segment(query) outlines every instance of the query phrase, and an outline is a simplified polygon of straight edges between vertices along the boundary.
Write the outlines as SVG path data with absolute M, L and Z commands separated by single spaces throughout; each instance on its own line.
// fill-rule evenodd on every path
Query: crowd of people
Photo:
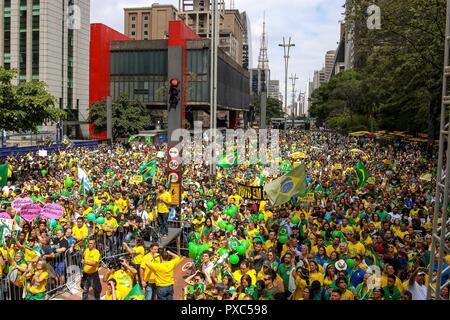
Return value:
M 261 186 L 282 175 L 286 168 L 276 173 L 269 170 L 271 163 L 243 164 L 218 169 L 217 176 L 210 176 L 208 164 L 195 163 L 184 165 L 182 202 L 175 208 L 169 194 L 165 159 L 156 157 L 159 151 L 167 154 L 167 145 L 154 146 L 138 142 L 128 145 L 102 146 L 95 150 L 69 149 L 44 157 L 29 154 L 6 159 L 12 170 L 6 186 L 2 189 L 0 209 L 13 220 L 12 230 L 4 229 L 0 247 L 0 299 L 7 296 L 11 299 L 47 299 L 52 287 L 61 288 L 67 281 L 69 264 L 73 259 L 82 269 L 81 287 L 84 299 L 88 299 L 91 286 L 96 299 L 101 299 L 102 287 L 106 289 L 103 299 L 128 300 L 136 287 L 140 293 L 134 298 L 165 300 L 176 298 L 194 300 L 425 300 L 427 293 L 429 264 L 436 264 L 430 253 L 434 203 L 434 188 L 437 163 L 418 144 L 410 142 L 385 142 L 374 139 L 360 139 L 323 131 L 283 131 L 280 137 L 281 161 L 291 169 L 303 162 L 306 168 L 308 196 L 297 195 L 284 205 L 272 206 L 269 200 L 245 200 L 238 192 L 238 184 Z M 35 203 L 59 203 L 64 209 L 64 215 L 55 221 L 40 217 L 28 222 L 10 205 L 18 198 L 31 197 Z M 167 222 L 170 214 L 182 223 L 185 248 L 183 257 L 161 247 L 159 243 L 149 242 L 145 235 L 148 228 L 158 228 L 162 240 L 168 236 Z M 157 166 L 148 180 L 137 182 L 132 178 L 141 173 L 142 164 L 157 159 Z M 175 279 L 174 270 L 183 264 L 187 272 L 183 292 L 174 292 Z M 358 188 L 355 164 L 363 162 L 371 176 L 363 186 Z M 90 178 L 91 191 L 85 190 L 77 178 L 77 167 L 84 168 Z M 448 285 L 441 293 L 443 299 L 449 300 Z M 100 267 L 106 270 L 102 285 L 99 275 Z M 443 276 L 442 285 L 450 278 L 448 270 Z M 450 255 L 445 259 L 444 270 L 450 263 Z

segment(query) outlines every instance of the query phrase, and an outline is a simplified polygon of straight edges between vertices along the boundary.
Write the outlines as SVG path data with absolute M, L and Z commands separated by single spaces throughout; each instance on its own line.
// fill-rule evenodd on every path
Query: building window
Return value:
M 11 0 L 5 0 L 4 3 L 4 13 L 3 11 L 4 17 L 3 29 L 4 31 L 4 66 L 6 69 L 10 69 L 10 61 L 11 33 Z
M 136 32 L 135 34 L 135 31 L 132 31 L 131 34 L 133 36 L 135 36 Z
M 148 24 L 144 24 L 144 28 L 148 28 Z
M 135 24 L 132 24 L 131 27 L 133 29 L 135 29 Z
M 147 36 L 148 35 L 148 31 L 144 31 L 144 35 Z
M 149 17 L 148 16 L 144 16 L 144 20 L 147 21 L 149 20 Z
M 132 21 L 135 21 L 136 19 L 135 15 L 134 17 L 133 15 L 131 18 Z
M 26 79 L 26 60 L 27 38 L 27 0 L 20 0 L 20 12 L 19 23 L 20 27 L 19 38 L 19 78 L 21 81 Z

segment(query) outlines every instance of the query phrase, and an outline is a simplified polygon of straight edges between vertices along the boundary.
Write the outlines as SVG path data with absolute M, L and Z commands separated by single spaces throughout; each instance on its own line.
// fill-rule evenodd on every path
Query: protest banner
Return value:
M 12 203 L 12 207 L 16 212 L 20 212 L 20 211 L 25 205 L 32 204 L 33 202 L 31 198 L 27 197 L 28 198 L 19 198 L 15 199 Z
M 32 221 L 39 216 L 42 210 L 42 208 L 37 204 L 28 204 L 24 206 L 23 206 L 20 211 L 20 216 L 25 220 L 28 222 L 30 222 Z
M 62 217 L 64 213 L 64 209 L 61 205 L 57 204 L 48 204 L 42 209 L 41 214 L 41 215 L 47 218 L 52 219 L 58 219 Z
M 268 200 L 268 199 L 267 195 L 262 187 L 247 186 L 242 184 L 239 184 L 238 189 L 238 193 L 243 199 L 256 200 L 260 200 L 258 201 L 264 200 Z
M 315 198 L 315 194 L 313 193 L 308 193 L 303 197 L 299 197 L 299 201 L 303 202 L 307 202 L 309 203 L 314 202 Z

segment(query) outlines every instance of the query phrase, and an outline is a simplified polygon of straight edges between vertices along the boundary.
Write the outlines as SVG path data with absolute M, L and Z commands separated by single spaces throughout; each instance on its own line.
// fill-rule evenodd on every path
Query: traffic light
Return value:
M 179 94 L 180 96 L 179 85 L 180 84 L 179 80 L 175 79 L 171 79 L 169 85 L 170 83 L 169 96 L 169 110 L 173 109 L 172 108 L 176 109 L 178 105 L 180 99 Z

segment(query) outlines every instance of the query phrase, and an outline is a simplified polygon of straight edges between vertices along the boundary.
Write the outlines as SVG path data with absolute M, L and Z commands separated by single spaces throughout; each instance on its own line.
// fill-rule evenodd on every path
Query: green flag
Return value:
M 357 182 L 357 189 L 361 189 L 365 184 L 370 176 L 370 175 L 365 166 L 362 162 L 358 162 L 356 166 Z
M 144 162 L 141 166 L 138 174 L 143 176 L 143 180 L 146 181 L 150 178 L 153 177 L 156 171 L 157 165 L 156 159 L 153 160 L 153 161 L 146 163 L 148 162 Z
M 133 135 L 129 137 L 128 142 L 128 143 L 132 143 L 133 142 L 137 139 L 137 135 Z
M 136 284 L 126 297 L 125 296 L 124 300 L 144 300 L 145 298 L 144 294 L 139 284 Z
M 0 165 L 0 187 L 5 187 L 7 185 L 8 173 L 8 164 L 6 163 L 7 164 Z
M 284 174 L 286 174 L 293 170 L 291 169 L 293 168 L 291 163 L 287 160 L 286 160 L 282 162 L 279 168 Z
M 353 186 L 353 182 L 351 172 L 348 176 L 347 184 L 350 188 L 351 187 Z
M 314 192 L 319 193 L 323 195 L 324 193 L 324 189 L 322 185 L 318 185 L 314 190 Z
M 232 154 L 228 154 L 224 156 L 221 160 L 219 160 L 217 165 L 221 168 L 223 169 L 226 168 L 237 167 L 238 165 L 238 152 L 236 149 Z
M 306 191 L 306 176 L 304 163 L 287 174 L 267 184 L 264 189 L 273 205 L 275 206 L 279 206 L 290 201 L 291 198 L 295 195 L 304 194 Z

